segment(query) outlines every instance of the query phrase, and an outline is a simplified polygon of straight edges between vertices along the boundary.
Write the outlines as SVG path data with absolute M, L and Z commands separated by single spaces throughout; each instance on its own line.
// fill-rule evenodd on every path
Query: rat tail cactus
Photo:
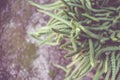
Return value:
M 59 66 L 58 67 L 62 69 L 66 72 L 65 79 L 66 80 L 82 80 L 82 79 L 87 73 L 93 69 L 96 69 L 95 76 L 94 74 L 93 80 L 98 80 L 102 77 L 104 77 L 104 80 L 120 80 L 120 29 L 120 0 L 69 0 L 59 0 L 55 2 L 55 3 L 42 5 L 36 3 L 32 1 L 29 1 L 31 5 L 35 6 L 40 13 L 43 13 L 51 17 L 51 18 L 47 25 L 39 30 L 39 32 L 35 32 L 32 36 L 39 40 L 39 44 L 41 45 L 43 44 L 47 44 L 55 46 L 55 45 L 59 45 L 59 47 L 66 50 L 67 52 L 65 56 L 63 57 L 67 58 L 71 58 L 72 59 L 71 63 L 70 63 L 65 67 L 64 68 Z M 44 35 L 45 39 L 40 38 Z

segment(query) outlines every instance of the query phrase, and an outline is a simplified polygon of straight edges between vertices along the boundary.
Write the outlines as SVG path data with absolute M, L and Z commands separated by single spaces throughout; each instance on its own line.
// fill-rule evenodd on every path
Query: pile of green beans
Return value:
M 105 80 L 120 80 L 120 74 L 119 76 L 120 68 L 120 0 L 69 0 L 59 0 L 56 2 L 51 4 L 41 5 L 31 1 L 29 1 L 31 5 L 35 6 L 39 12 L 43 13 L 51 17 L 51 19 L 46 26 L 41 28 L 38 32 L 32 33 L 32 36 L 39 40 L 39 45 L 45 44 L 54 45 L 52 46 L 58 45 L 63 49 L 67 50 L 68 52 L 65 56 L 65 58 L 69 58 L 69 57 L 73 60 L 65 67 L 63 67 L 59 65 L 54 65 L 62 69 L 66 72 L 65 80 L 82 80 L 83 77 L 90 71 L 94 68 L 96 68 L 96 73 L 93 80 L 99 80 L 101 76 L 103 76 Z M 40 38 L 43 36 L 47 37 L 44 39 Z M 51 14 L 50 10 L 51 11 L 53 12 Z

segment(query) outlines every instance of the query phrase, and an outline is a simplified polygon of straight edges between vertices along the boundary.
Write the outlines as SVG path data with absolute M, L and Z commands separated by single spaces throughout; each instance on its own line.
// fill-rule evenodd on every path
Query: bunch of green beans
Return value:
M 73 59 L 72 60 L 66 67 L 59 66 L 61 65 L 54 65 L 62 69 L 66 72 L 66 75 L 65 80 L 82 80 L 83 77 L 90 71 L 94 68 L 96 68 L 96 73 L 93 80 L 99 80 L 101 76 L 103 76 L 105 80 L 120 80 L 120 74 L 119 76 L 120 68 L 120 0 L 114 0 L 116 1 L 110 0 L 59 0 L 56 2 L 51 4 L 41 5 L 31 1 L 29 1 L 31 5 L 35 6 L 39 12 L 43 13 L 51 17 L 51 19 L 46 26 L 41 28 L 38 32 L 33 33 L 32 36 L 38 39 L 40 44 L 58 45 L 63 49 L 67 50 L 69 52 L 65 55 L 65 59 L 69 57 Z M 46 37 L 43 41 L 41 38 L 42 36 L 46 36 Z M 52 13 L 48 11 L 53 11 L 53 13 Z

